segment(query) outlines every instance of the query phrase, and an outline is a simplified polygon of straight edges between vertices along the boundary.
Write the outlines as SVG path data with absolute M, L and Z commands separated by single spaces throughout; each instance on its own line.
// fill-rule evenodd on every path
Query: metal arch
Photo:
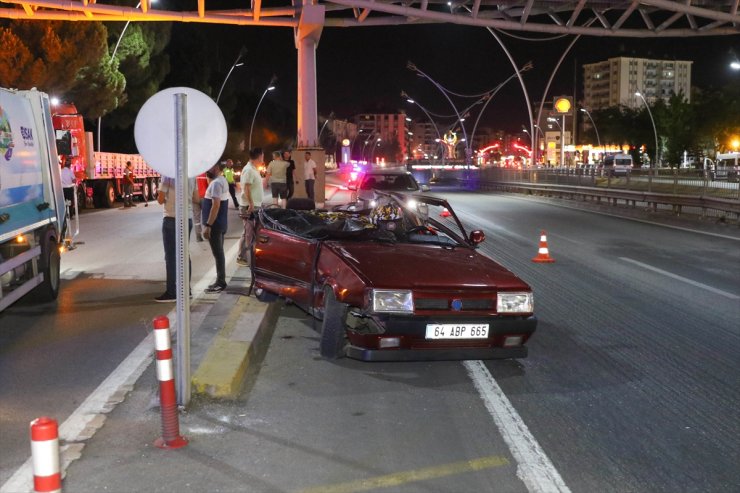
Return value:
M 531 33 L 584 35 L 602 37 L 638 37 L 642 38 L 740 35 L 739 0 L 577 0 L 565 2 L 561 0 L 455 0 L 450 3 L 446 0 L 312 0 L 326 7 L 325 27 L 362 27 L 413 24 L 449 23 Z M 251 9 L 207 10 L 208 0 L 198 0 L 195 11 L 156 10 L 147 0 L 139 9 L 89 0 L 3 0 L 16 7 L 0 9 L 0 18 L 21 19 L 95 21 L 165 21 L 284 27 L 296 27 L 302 6 L 287 0 L 283 4 L 266 8 L 260 0 L 251 0 Z M 589 26 L 578 23 L 579 18 L 596 18 L 600 21 Z

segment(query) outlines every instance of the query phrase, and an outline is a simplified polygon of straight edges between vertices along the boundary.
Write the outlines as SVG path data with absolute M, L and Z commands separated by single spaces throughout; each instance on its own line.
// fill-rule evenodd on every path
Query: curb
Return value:
M 206 353 L 192 377 L 191 382 L 193 394 L 212 398 L 233 400 L 238 398 L 248 375 L 254 372 L 262 360 L 271 339 L 282 304 L 278 302 L 267 304 L 259 301 L 255 298 L 242 295 L 236 301 L 229 311 L 222 326 L 214 337 Z

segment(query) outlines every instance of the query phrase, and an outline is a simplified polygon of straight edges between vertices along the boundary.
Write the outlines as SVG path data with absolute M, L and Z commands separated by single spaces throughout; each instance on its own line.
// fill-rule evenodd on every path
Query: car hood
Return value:
M 464 247 L 459 247 L 452 249 L 429 245 L 328 242 L 327 246 L 334 251 L 354 270 L 364 277 L 368 286 L 383 288 L 427 289 L 518 290 L 531 290 L 527 284 L 505 268 L 474 250 Z

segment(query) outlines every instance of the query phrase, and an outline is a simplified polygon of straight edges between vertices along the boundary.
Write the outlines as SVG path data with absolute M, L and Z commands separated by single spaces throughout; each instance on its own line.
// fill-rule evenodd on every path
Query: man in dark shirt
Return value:
M 288 150 L 284 150 L 282 156 L 284 161 L 288 162 L 288 166 L 286 174 L 287 192 L 287 199 L 290 199 L 294 194 L 294 188 L 295 184 L 294 177 L 294 172 L 296 168 L 295 161 L 291 159 L 291 152 Z

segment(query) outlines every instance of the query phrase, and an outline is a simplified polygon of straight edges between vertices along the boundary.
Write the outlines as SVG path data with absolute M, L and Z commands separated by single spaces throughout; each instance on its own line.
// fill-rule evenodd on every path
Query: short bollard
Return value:
M 160 386 L 160 403 L 162 423 L 162 436 L 153 443 L 156 447 L 167 449 L 174 449 L 186 446 L 189 441 L 180 435 L 173 366 L 170 334 L 168 317 L 160 316 L 153 320 L 156 357 L 156 371 Z
M 34 492 L 52 493 L 61 492 L 61 480 L 58 429 L 58 424 L 55 419 L 47 417 L 41 417 L 30 422 L 30 428 L 34 485 Z

